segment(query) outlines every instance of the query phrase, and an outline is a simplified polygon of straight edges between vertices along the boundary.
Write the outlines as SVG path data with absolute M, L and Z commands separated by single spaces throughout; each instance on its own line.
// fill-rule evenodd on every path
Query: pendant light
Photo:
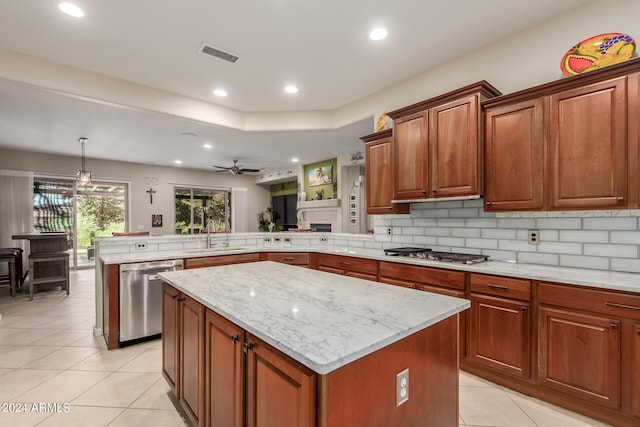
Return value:
M 81 170 L 78 171 L 76 175 L 76 179 L 79 184 L 86 185 L 90 184 L 91 180 L 91 171 L 85 171 L 85 145 L 88 138 L 82 137 L 77 140 L 81 143 L 82 147 L 82 159 Z

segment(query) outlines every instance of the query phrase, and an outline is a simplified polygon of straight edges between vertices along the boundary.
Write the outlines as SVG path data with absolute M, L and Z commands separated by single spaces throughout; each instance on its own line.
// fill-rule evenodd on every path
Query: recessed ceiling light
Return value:
M 296 163 L 300 160 L 296 157 L 293 157 L 291 160 L 291 162 Z
M 182 161 L 180 160 L 174 160 L 174 164 L 178 165 L 182 164 Z
M 292 85 L 289 85 L 284 88 L 285 92 L 292 94 L 299 92 L 297 87 Z
M 204 143 L 203 146 L 203 148 L 208 149 L 212 149 L 213 145 L 212 147 L 212 144 L 208 143 Z
M 225 97 L 227 96 L 227 92 L 225 90 L 221 89 L 217 89 L 213 91 L 213 93 L 214 95 L 220 97 Z
M 71 3 L 65 2 L 63 2 L 58 4 L 59 9 L 63 12 L 73 17 L 75 17 L 79 18 L 84 16 L 84 13 L 82 9 L 81 9 L 77 6 Z
M 387 30 L 383 28 L 374 28 L 369 34 L 369 38 L 372 40 L 376 41 L 381 40 L 387 37 Z

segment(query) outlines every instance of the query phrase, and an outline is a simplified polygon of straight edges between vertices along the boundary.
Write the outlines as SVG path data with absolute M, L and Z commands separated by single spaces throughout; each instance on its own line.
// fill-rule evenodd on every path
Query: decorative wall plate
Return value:
M 607 33 L 591 37 L 582 41 L 574 46 L 563 56 L 560 67 L 564 75 L 570 76 L 602 68 L 610 65 L 628 60 L 633 56 L 636 46 L 635 40 L 631 36 L 621 33 Z

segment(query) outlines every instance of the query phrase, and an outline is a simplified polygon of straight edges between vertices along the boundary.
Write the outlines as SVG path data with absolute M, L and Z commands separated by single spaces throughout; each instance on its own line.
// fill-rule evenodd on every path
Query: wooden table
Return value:
M 55 252 L 66 252 L 68 249 L 68 235 L 64 232 L 22 232 L 24 233 L 19 233 L 12 236 L 12 240 L 29 240 L 30 244 L 30 253 Z

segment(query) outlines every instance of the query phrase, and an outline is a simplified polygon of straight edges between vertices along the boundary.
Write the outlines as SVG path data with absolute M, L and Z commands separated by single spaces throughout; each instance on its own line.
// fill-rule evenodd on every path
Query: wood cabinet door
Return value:
M 543 106 L 542 97 L 531 100 L 488 109 L 485 114 L 485 211 L 539 210 L 543 208 L 544 180 L 544 155 Z
M 530 305 L 526 302 L 480 295 L 471 293 L 471 330 L 469 346 L 469 360 L 498 370 L 525 379 L 530 377 L 531 351 L 530 314 Z
M 478 96 L 472 96 L 433 108 L 429 111 L 429 142 L 431 173 L 431 197 L 444 197 L 474 195 L 479 195 L 481 180 L 480 174 L 481 164 L 481 154 L 478 137 L 479 116 L 478 111 Z
M 368 214 L 386 214 L 393 213 L 394 206 L 391 202 L 394 196 L 393 173 L 393 157 L 391 141 L 391 135 L 378 141 L 365 144 L 366 201 Z
M 271 252 L 266 254 L 266 260 L 271 261 L 292 265 L 305 266 L 309 266 L 310 258 L 309 253 L 287 252 Z
M 620 405 L 620 396 L 621 374 L 620 321 L 601 316 L 588 315 L 572 311 L 541 306 L 539 310 L 538 345 L 539 382 L 543 385 L 583 399 L 609 407 L 619 409 Z
M 260 340 L 247 333 L 245 347 L 247 351 L 247 378 L 246 385 L 247 427 L 314 427 L 316 423 L 316 374 Z
M 205 388 L 205 425 L 213 427 L 242 427 L 244 420 L 244 373 L 242 345 L 244 341 L 244 330 L 210 310 L 206 310 L 205 325 L 205 371 L 206 375 Z
M 632 356 L 631 379 L 632 383 L 631 408 L 632 414 L 637 417 L 640 417 L 640 323 L 633 323 L 633 335 L 631 339 Z
M 399 119 L 394 121 L 393 140 L 395 184 L 394 193 L 394 199 L 412 199 L 428 197 L 430 192 L 428 182 L 428 112 L 423 112 Z
M 179 314 L 178 291 L 166 283 L 163 283 L 162 304 L 162 351 L 163 375 L 178 399 L 180 398 L 178 385 L 179 381 L 179 353 L 178 330 Z
M 627 139 L 626 78 L 622 77 L 554 94 L 550 98 L 549 183 L 550 203 L 552 208 L 621 208 L 627 205 Z
M 204 333 L 204 307 L 196 301 L 184 295 L 180 295 L 178 299 L 181 305 L 180 310 L 179 334 L 180 346 L 180 377 L 179 388 L 180 400 L 184 409 L 195 425 L 200 425 L 204 407 Z

